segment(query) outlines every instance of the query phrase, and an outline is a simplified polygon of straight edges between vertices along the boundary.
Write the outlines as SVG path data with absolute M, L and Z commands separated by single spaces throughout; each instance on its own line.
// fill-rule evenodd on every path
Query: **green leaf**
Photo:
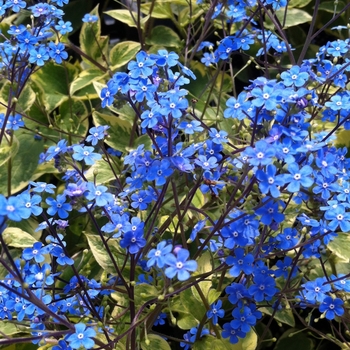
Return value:
M 299 331 L 301 330 L 293 329 L 288 329 L 279 339 L 276 344 L 276 345 L 273 350 L 296 350 L 294 349 L 303 350 L 310 350 L 314 349 L 314 342 L 307 336 L 308 335 Z
M 12 227 L 8 227 L 3 231 L 2 235 L 4 240 L 7 245 L 12 247 L 19 248 L 23 248 L 32 247 L 35 242 L 36 244 L 37 240 L 28 233 L 24 231 L 19 228 Z
M 144 283 L 140 283 L 135 286 L 135 302 L 138 307 L 140 307 L 146 302 L 153 299 L 158 297 L 160 293 L 160 292 L 157 288 L 152 285 Z
M 20 95 L 16 104 L 16 111 L 23 113 L 27 111 L 32 105 L 35 101 L 36 97 L 35 93 L 29 84 L 26 84 L 22 91 L 21 91 Z M 1 90 L 1 94 L 0 92 L 2 102 L 6 105 L 7 105 L 11 87 L 14 88 L 12 83 L 8 82 L 8 81 L 2 86 Z
M 71 83 L 70 90 L 70 94 L 74 96 L 74 93 L 91 84 L 93 81 L 98 80 L 103 78 L 103 75 L 102 75 L 100 70 L 98 69 L 93 68 L 82 71 L 75 80 Z
M 71 98 L 63 102 L 60 106 L 59 110 L 60 116 L 57 121 L 57 122 L 60 127 L 60 129 L 68 133 L 77 135 L 83 138 L 87 133 L 89 125 L 89 122 L 87 117 L 89 113 L 84 103 L 80 100 L 76 98 Z
M 321 2 L 318 7 L 318 11 L 319 10 L 331 13 L 339 13 L 345 7 L 345 3 L 341 1 L 338 1 L 337 4 L 336 8 L 335 6 L 335 1 L 327 1 L 325 2 Z
M 19 331 L 17 327 L 14 323 L 6 321 L 0 321 L 0 330 L 2 333 L 3 334 L 8 336 L 11 335 L 17 334 Z
M 88 241 L 89 246 L 94 257 L 103 270 L 110 273 L 116 273 L 112 260 L 106 249 L 105 245 L 104 245 L 100 236 L 96 235 L 89 234 L 85 234 Z M 113 248 L 117 249 L 117 242 L 112 239 L 108 241 L 108 246 L 111 250 Z M 116 257 L 113 253 L 114 260 L 117 261 Z
M 73 30 L 74 31 L 70 33 L 70 35 L 77 31 L 82 25 L 82 19 L 85 14 L 89 12 L 92 7 L 93 3 L 92 0 L 74 0 L 76 1 L 71 1 L 66 5 L 64 7 L 64 20 L 66 21 L 70 21 L 72 24 Z
M 111 160 L 111 164 L 110 164 L 105 160 L 101 159 L 101 160 L 96 161 L 87 171 L 85 175 L 87 181 L 93 182 L 97 185 L 101 184 L 105 184 L 111 181 L 116 180 L 116 175 L 114 174 L 120 174 L 120 170 L 117 167 L 113 162 L 117 161 L 117 159 L 115 159 Z
M 288 8 L 300 8 L 304 7 L 309 4 L 312 0 L 290 0 L 288 3 Z
M 305 23 L 309 22 L 312 20 L 312 16 L 307 12 L 299 9 L 294 8 L 288 9 L 285 24 L 284 22 L 285 12 L 285 8 L 281 8 L 274 13 L 282 24 L 284 23 L 284 25 L 283 29 L 284 29 L 295 26 Z M 271 20 L 267 17 L 266 16 L 265 26 L 269 29 L 274 29 L 274 25 Z
M 81 28 L 79 40 L 81 49 L 85 54 L 102 65 L 105 64 L 104 57 L 107 54 L 109 38 L 101 35 L 101 22 L 98 10 L 99 4 L 90 12 L 91 15 L 95 15 L 99 18 L 96 22 L 92 23 L 84 23 Z M 83 61 L 90 66 L 93 64 L 83 56 L 82 57 Z
M 33 134 L 26 134 L 24 130 L 17 130 L 16 135 L 19 142 L 19 148 L 17 153 L 12 157 L 10 177 L 8 177 L 8 168 L 6 163 L 0 166 L 0 193 L 8 193 L 8 181 L 11 181 L 11 194 L 18 192 L 27 186 L 30 180 L 36 180 L 33 176 L 37 168 L 40 153 L 44 150 L 44 140 L 34 140 Z
M 154 27 L 149 38 L 146 38 L 146 44 L 151 45 L 155 45 L 169 47 L 175 47 L 180 50 L 181 45 L 181 41 L 178 35 L 170 28 L 166 26 L 159 25 L 159 26 Z
M 222 292 L 220 291 L 218 291 L 214 289 L 210 289 L 208 293 L 208 302 L 210 305 L 217 301 L 217 300 L 220 296 Z
M 350 130 L 341 130 L 337 135 L 335 142 L 335 144 L 338 146 L 336 147 L 341 147 L 346 146 L 344 147 L 350 148 Z
M 173 18 L 173 14 L 169 3 L 163 3 L 158 1 L 154 1 L 156 2 L 150 3 L 141 4 L 141 11 L 143 14 L 150 15 L 151 18 L 164 19 L 169 19 Z M 151 9 L 152 7 L 152 13 L 151 11 L 150 13 Z
M 118 10 L 113 10 L 107 11 L 104 13 L 119 21 L 131 27 L 136 27 L 137 29 L 137 13 L 132 11 L 120 9 Z M 143 29 L 142 23 L 141 25 L 141 29 Z
M 12 142 L 11 146 L 8 146 L 4 141 L 0 146 L 0 167 L 5 164 L 8 160 L 16 155 L 18 151 L 19 147 L 19 142 L 16 136 L 14 135 L 13 134 Z
M 112 116 L 104 114 L 97 112 L 93 112 L 93 119 L 96 126 L 103 125 L 107 125 L 111 127 L 108 131 L 109 137 L 105 139 L 105 143 L 111 147 L 121 152 L 125 153 L 129 147 L 130 141 L 130 137 L 132 130 L 132 124 L 116 116 Z
M 152 334 L 148 334 L 147 339 L 148 337 L 148 341 L 146 344 L 146 340 L 144 340 L 141 342 L 143 350 L 156 350 L 154 349 L 161 350 L 171 350 L 171 348 L 167 341 L 165 339 L 158 335 Z
M 32 75 L 32 78 L 37 85 L 40 86 L 41 91 L 43 92 L 42 96 L 44 104 L 46 108 L 49 113 L 53 111 L 56 108 L 63 102 L 68 99 L 69 93 L 69 85 L 75 78 L 78 72 L 76 67 L 66 62 L 64 66 L 62 65 L 57 65 L 52 62 L 47 62 L 42 68 Z
M 350 250 L 349 252 L 350 238 L 349 233 L 341 233 L 341 232 L 331 241 L 330 241 L 327 247 L 331 252 L 343 260 L 343 262 L 349 262 L 350 260 Z
M 239 342 L 235 344 L 230 343 L 228 339 L 218 339 L 212 336 L 206 336 L 195 342 L 193 346 L 193 350 L 224 350 L 222 349 L 229 350 L 255 350 L 257 346 L 257 336 L 255 332 L 251 330 L 244 339 L 239 339 Z
M 195 297 L 191 288 L 181 292 L 180 297 L 181 303 L 183 310 L 190 314 L 198 320 L 200 321 L 203 317 L 205 315 L 206 311 L 205 307 L 202 301 L 200 301 Z
M 110 51 L 109 57 L 110 63 L 112 67 L 111 67 L 113 70 L 122 66 L 126 65 L 130 60 L 134 58 L 137 53 L 141 48 L 141 47 L 140 43 L 131 41 L 125 41 L 115 45 Z
M 205 253 L 201 255 L 199 259 L 197 261 L 198 266 L 195 275 L 199 274 L 203 274 L 212 271 L 213 267 L 212 266 L 212 261 L 211 256 L 209 251 L 206 251 Z M 198 283 L 198 286 L 201 290 L 203 294 L 207 299 L 209 292 L 209 291 L 212 286 L 212 283 L 209 276 L 208 280 L 202 281 Z M 194 286 L 191 289 L 194 296 L 200 303 L 204 303 L 203 302 L 198 292 Z M 199 208 L 201 206 L 197 206 L 197 204 L 194 204 L 194 206 Z
M 179 315 L 177 318 L 177 325 L 180 329 L 187 330 L 197 326 L 199 322 L 194 316 L 188 313 L 179 313 Z
M 266 307 L 261 307 L 263 308 L 258 309 L 262 312 L 268 315 L 273 315 L 271 314 L 275 315 L 273 316 L 275 320 L 285 324 L 287 324 L 292 327 L 296 326 L 295 325 L 295 321 L 292 310 L 290 309 L 284 309 L 275 311 L 274 309 Z

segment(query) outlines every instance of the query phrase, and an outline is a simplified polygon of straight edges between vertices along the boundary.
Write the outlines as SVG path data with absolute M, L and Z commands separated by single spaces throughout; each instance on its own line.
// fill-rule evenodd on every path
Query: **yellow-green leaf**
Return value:
M 140 43 L 131 41 L 126 41 L 117 44 L 112 48 L 109 55 L 110 63 L 112 67 L 112 69 L 115 69 L 125 65 L 132 59 L 133 59 L 141 47 Z
M 13 134 L 12 143 L 10 147 L 5 141 L 0 145 L 0 167 L 5 164 L 8 160 L 16 155 L 18 151 L 19 147 L 19 142 L 16 136 L 14 135 Z
M 113 10 L 107 11 L 104 13 L 119 21 L 126 24 L 131 27 L 137 27 L 137 13 L 132 11 L 121 9 L 117 10 Z M 143 29 L 142 27 L 142 23 L 141 26 L 142 30 Z
M 148 337 L 148 341 L 144 340 L 141 342 L 143 350 L 171 350 L 170 346 L 166 340 L 160 336 L 158 335 L 152 334 L 148 334 L 147 339 Z
M 5 243 L 9 246 L 17 248 L 21 248 L 32 247 L 34 243 L 38 242 L 35 238 L 28 233 L 24 231 L 19 228 L 13 227 L 7 227 L 2 234 Z

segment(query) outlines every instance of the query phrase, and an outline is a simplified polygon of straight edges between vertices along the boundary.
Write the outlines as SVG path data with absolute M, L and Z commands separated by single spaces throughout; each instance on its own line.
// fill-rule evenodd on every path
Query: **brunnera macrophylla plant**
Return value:
M 101 22 L 97 8 L 84 16 L 79 48 L 68 39 L 73 24 L 64 20 L 63 7 L 69 0 L 40 3 L 9 0 L 0 2 L 2 40 L 0 47 L 2 76 L 1 86 L 0 209 L 1 276 L 0 285 L 0 345 L 10 348 L 23 346 L 45 349 L 170 349 L 179 346 L 184 349 L 231 349 L 282 348 L 286 340 L 307 343 L 310 349 L 331 342 L 343 348 L 349 347 L 349 270 L 348 233 L 350 229 L 350 198 L 348 149 L 338 146 L 346 141 L 350 113 L 348 39 L 341 38 L 343 27 L 336 25 L 333 39 L 313 52 L 316 35 L 343 20 L 349 5 L 339 9 L 335 3 L 329 22 L 318 28 L 317 13 L 323 6 L 315 0 L 313 17 L 302 9 L 310 2 L 300 2 L 299 7 L 284 1 L 170 2 L 164 1 L 145 2 L 129 9 L 106 11 L 110 16 L 137 29 L 140 42 L 128 41 L 110 45 L 108 38 L 101 35 Z M 288 27 L 310 22 L 310 30 L 301 46 L 294 47 L 289 40 Z M 237 91 L 235 82 L 253 63 L 262 75 L 246 81 L 243 89 Z M 151 18 L 172 20 L 177 31 L 163 25 L 153 25 Z M 67 56 L 73 51 L 81 56 L 80 63 Z M 238 56 L 244 61 L 239 69 L 234 62 Z

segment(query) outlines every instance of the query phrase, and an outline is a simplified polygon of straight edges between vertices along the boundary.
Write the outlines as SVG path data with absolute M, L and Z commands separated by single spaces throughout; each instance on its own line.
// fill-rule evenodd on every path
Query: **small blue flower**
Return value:
M 308 79 L 309 78 L 309 74 L 305 72 L 301 71 L 300 67 L 298 66 L 293 66 L 290 70 L 282 73 L 281 77 L 285 86 L 289 86 L 293 85 L 297 87 L 299 87 L 303 86 Z
M 33 247 L 24 249 L 22 254 L 22 258 L 25 260 L 30 260 L 34 258 L 34 260 L 38 263 L 42 263 L 45 259 L 44 254 L 50 253 L 49 252 L 49 247 L 47 246 L 43 246 L 42 242 L 37 242 L 33 244 Z
M 96 205 L 102 207 L 106 205 L 113 200 L 113 196 L 111 193 L 107 192 L 108 188 L 106 186 L 100 185 L 96 186 L 92 183 L 89 182 L 87 185 L 88 193 L 85 195 L 88 200 L 95 200 Z
M 64 60 L 68 58 L 68 54 L 65 50 L 64 52 L 65 47 L 62 43 L 58 43 L 57 45 L 52 42 L 50 42 L 49 45 L 49 54 L 52 59 L 58 64 L 61 64 L 63 60 Z
M 37 48 L 33 48 L 33 49 L 29 51 L 30 56 L 28 60 L 31 63 L 36 64 L 39 66 L 43 66 L 45 62 L 45 61 L 49 60 L 50 57 L 48 52 L 44 46 L 40 46 Z
M 143 236 L 143 230 L 138 230 L 134 231 L 130 231 L 126 232 L 120 242 L 120 246 L 123 248 L 127 248 L 130 254 L 134 254 L 138 253 L 140 249 L 144 247 L 146 245 L 146 241 Z
M 157 318 L 154 323 L 153 326 L 164 325 L 167 317 L 166 313 L 162 313 L 164 312 L 160 313 L 157 317 Z
M 101 126 L 103 125 L 95 127 L 90 128 L 89 133 L 90 135 L 87 136 L 86 141 L 91 143 L 93 146 L 97 145 L 97 144 L 99 140 L 103 140 L 107 135 L 106 131 L 109 129 L 109 126 Z
M 172 244 L 167 245 L 167 241 L 163 241 L 159 243 L 158 242 L 157 248 L 150 251 L 147 256 L 149 259 L 147 262 L 147 267 L 151 267 L 155 265 L 160 268 L 163 268 L 165 264 L 165 257 L 171 252 L 173 248 Z
M 289 174 L 285 174 L 285 175 L 284 179 L 286 183 L 289 183 L 286 189 L 292 193 L 300 192 L 299 191 L 301 186 L 308 188 L 312 186 L 314 182 L 314 179 L 309 175 L 313 175 L 313 170 L 310 166 L 306 165 L 301 168 L 300 169 L 297 163 L 292 163 L 287 166 L 289 167 L 288 168 Z
M 89 14 L 85 14 L 83 18 L 82 19 L 83 22 L 86 23 L 94 23 L 98 21 L 98 16 Z
M 342 300 L 338 298 L 333 299 L 332 297 L 328 296 L 327 296 L 319 307 L 320 312 L 325 312 L 325 316 L 328 320 L 332 320 L 337 316 L 341 316 L 344 314 L 344 310 L 343 305 L 344 304 L 343 300 Z
M 73 31 L 72 24 L 70 21 L 65 22 L 62 20 L 60 20 L 56 26 L 55 24 L 55 29 L 62 35 L 64 35 L 68 33 Z
M 190 276 L 189 270 L 190 272 L 196 271 L 197 267 L 197 262 L 194 260 L 187 260 L 189 257 L 189 251 L 185 249 L 179 249 L 176 258 L 172 253 L 167 255 L 165 258 L 165 264 L 169 266 L 165 270 L 165 274 L 169 279 L 173 278 L 177 275 L 178 279 L 181 281 L 187 280 Z
M 96 160 L 98 160 L 102 158 L 101 154 L 96 153 L 92 152 L 95 150 L 94 149 L 93 147 L 76 145 L 78 146 L 73 146 L 74 153 L 72 157 L 76 160 L 81 161 L 83 159 L 87 166 L 88 165 L 92 165 L 94 164 Z
M 76 332 L 75 333 L 68 336 L 67 336 L 65 340 L 67 341 L 72 349 L 78 349 L 81 347 L 85 349 L 91 349 L 94 345 L 95 343 L 92 338 L 96 336 L 96 332 L 91 327 L 87 327 L 84 323 L 79 323 L 75 325 L 75 327 Z
M 224 317 L 225 313 L 224 309 L 221 309 L 222 305 L 222 301 L 220 300 L 219 300 L 215 303 L 214 303 L 210 306 L 210 310 L 207 311 L 207 315 L 208 319 L 212 319 L 212 322 L 215 326 L 218 322 L 218 318 L 220 318 Z
M 56 199 L 50 197 L 46 199 L 46 203 L 50 206 L 47 210 L 47 213 L 52 216 L 53 216 L 57 213 L 60 218 L 64 219 L 68 217 L 68 211 L 72 211 L 72 207 L 70 203 L 66 203 L 66 196 L 63 194 L 60 195 L 57 195 Z

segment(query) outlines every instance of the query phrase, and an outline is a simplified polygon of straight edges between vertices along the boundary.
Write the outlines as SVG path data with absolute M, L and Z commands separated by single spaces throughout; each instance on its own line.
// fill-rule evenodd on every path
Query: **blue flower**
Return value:
M 127 248 L 130 254 L 134 254 L 138 253 L 140 249 L 144 247 L 146 245 L 146 241 L 143 236 L 143 230 L 138 230 L 134 231 L 130 231 L 126 232 L 120 242 L 120 246 L 123 248 Z
M 178 128 L 185 131 L 183 132 L 186 134 L 193 134 L 196 132 L 198 132 L 203 131 L 203 127 L 199 126 L 201 125 L 201 122 L 197 121 L 192 121 L 190 122 L 184 121 L 179 124 Z
M 292 279 L 294 277 L 297 275 L 297 270 L 296 266 L 294 266 L 292 258 L 287 256 L 287 258 L 286 256 L 282 262 L 282 260 L 278 260 L 276 264 L 276 267 L 277 265 L 278 269 L 274 270 L 274 275 L 277 277 L 283 276 L 286 280 L 290 274 Z M 291 272 L 292 269 L 292 274 Z
M 153 325 L 153 326 L 164 325 L 167 318 L 167 317 L 166 313 L 163 313 L 163 312 L 159 314 L 156 319 Z
M 320 312 L 325 313 L 325 317 L 329 320 L 333 320 L 336 316 L 341 316 L 344 314 L 344 310 L 343 305 L 344 304 L 343 300 L 342 300 L 338 298 L 333 299 L 332 297 L 328 296 L 326 296 L 320 305 L 319 308 Z
M 54 194 L 54 190 L 52 189 L 56 188 L 56 186 L 52 184 L 48 184 L 44 182 L 36 182 L 30 181 L 29 184 L 35 187 L 31 189 L 33 190 L 32 191 L 39 193 L 43 192 L 50 193 Z
M 233 319 L 235 320 L 231 321 L 231 326 L 235 329 L 239 329 L 244 332 L 247 333 L 250 331 L 251 327 L 255 325 L 256 323 L 256 318 L 253 314 L 251 309 L 249 307 L 245 306 L 243 308 L 237 307 L 239 308 L 235 308 L 232 312 L 232 316 L 235 318 Z
M 284 214 L 280 213 L 278 209 L 279 205 L 277 202 L 272 201 L 270 197 L 265 197 L 261 202 L 265 204 L 264 205 L 257 209 L 255 211 L 256 214 L 261 216 L 260 220 L 263 224 L 268 225 L 270 225 L 273 221 L 277 223 L 281 223 L 284 220 L 285 216 Z
M 264 170 L 259 170 L 256 172 L 256 176 L 259 181 L 259 188 L 261 192 L 261 193 L 266 194 L 270 193 L 272 197 L 277 198 L 280 196 L 279 186 L 283 186 L 285 184 L 284 177 L 283 175 L 276 175 L 277 170 L 275 166 L 271 164 L 266 167 L 266 172 L 262 171 Z
M 0 216 L 6 216 L 11 220 L 18 222 L 22 220 L 22 218 L 27 216 L 27 211 L 19 197 L 9 197 L 8 199 L 4 196 L 0 194 Z
M 251 296 L 258 302 L 260 302 L 264 300 L 271 300 L 274 295 L 277 291 L 277 288 L 275 288 L 276 283 L 274 279 L 272 277 L 259 274 L 259 275 L 254 276 L 254 284 L 250 286 L 248 290 Z
M 265 106 L 266 110 L 270 111 L 276 109 L 277 103 L 277 98 L 280 93 L 279 89 L 278 88 L 277 90 L 275 86 L 268 85 L 264 85 L 262 89 L 258 88 L 254 88 L 251 92 L 251 95 L 256 98 L 252 100 L 252 104 L 257 107 L 260 107 Z
M 26 2 L 21 0 L 7 0 L 6 3 L 6 7 L 8 8 L 12 8 L 12 11 L 17 13 L 18 12 L 26 7 Z
M 334 231 L 340 225 L 340 229 L 344 232 L 349 232 L 350 228 L 350 213 L 345 211 L 345 209 L 343 205 L 338 205 L 334 208 L 330 208 L 330 209 L 325 211 L 325 217 L 327 220 L 331 220 L 328 224 L 329 229 Z
M 224 309 L 221 309 L 222 305 L 222 301 L 220 300 L 219 300 L 215 303 L 214 303 L 210 306 L 210 310 L 207 311 L 207 317 L 208 319 L 212 319 L 212 322 L 215 326 L 218 322 L 218 318 L 220 318 L 224 317 L 225 313 Z
M 228 142 L 227 137 L 228 133 L 222 130 L 218 131 L 214 128 L 210 128 L 209 133 L 210 138 L 213 143 L 218 144 L 226 143 Z
M 155 181 L 156 186 L 160 186 L 164 185 L 166 181 L 166 177 L 170 176 L 173 172 L 173 169 L 171 168 L 171 164 L 167 159 L 163 159 L 161 160 L 155 160 L 152 164 L 147 175 L 147 180 L 150 181 L 156 180 Z
M 299 169 L 299 167 L 297 163 L 292 163 L 287 166 L 289 167 L 288 168 L 289 174 L 285 174 L 285 175 L 284 179 L 286 183 L 289 183 L 287 187 L 287 190 L 292 193 L 298 192 L 299 191 L 301 186 L 308 188 L 312 186 L 314 182 L 314 179 L 309 175 L 313 175 L 313 170 L 310 166 L 306 165 Z
M 39 205 L 40 204 L 42 199 L 41 196 L 37 195 L 32 195 L 28 192 L 24 192 L 18 196 L 21 202 L 22 212 L 21 210 L 21 215 L 23 219 L 27 219 L 32 215 L 37 216 L 41 214 L 43 210 Z
M 30 56 L 28 60 L 31 63 L 36 64 L 39 66 L 43 66 L 45 62 L 45 61 L 49 60 L 50 57 L 48 52 L 44 46 L 40 46 L 37 48 L 33 48 L 33 49 L 29 51 Z
M 68 217 L 68 211 L 72 211 L 72 206 L 68 203 L 66 203 L 66 196 L 63 194 L 59 195 L 57 195 L 56 199 L 50 197 L 46 199 L 46 203 L 50 206 L 47 210 L 47 213 L 52 216 L 53 216 L 57 213 L 60 218 L 64 219 Z
M 73 31 L 72 24 L 70 21 L 65 22 L 62 20 L 60 20 L 56 26 L 55 24 L 55 29 L 62 35 L 64 35 L 68 33 Z
M 82 19 L 83 22 L 86 23 L 93 23 L 98 21 L 98 16 L 89 14 L 85 14 L 83 18 Z
M 164 98 L 160 100 L 161 107 L 162 105 L 161 111 L 164 116 L 169 116 L 167 115 L 171 114 L 173 118 L 177 119 L 181 117 L 184 113 L 188 107 L 188 102 L 186 98 L 183 98 L 177 94 L 173 95 L 170 95 L 169 98 Z
M 327 49 L 327 53 L 333 56 L 334 57 L 339 57 L 344 54 L 348 52 L 348 45 L 345 41 L 341 40 L 336 40 L 338 41 L 331 42 L 328 48 Z
M 47 246 L 43 246 L 42 242 L 37 242 L 33 244 L 33 247 L 24 249 L 22 254 L 22 258 L 25 260 L 30 260 L 34 258 L 34 260 L 38 263 L 42 263 L 45 259 L 44 255 L 48 253 L 49 253 L 49 247 Z
M 146 52 L 142 51 L 136 55 L 136 62 L 134 61 L 129 62 L 128 67 L 129 71 L 130 69 L 130 74 L 131 78 L 137 79 L 141 77 L 147 77 L 151 75 L 152 75 L 153 71 L 152 67 L 155 63 L 155 61 L 149 58 L 149 57 Z
M 71 347 L 67 345 L 66 341 L 62 340 L 59 340 L 58 343 L 58 345 L 56 345 L 51 349 L 54 350 L 72 350 L 72 348 Z
M 74 153 L 72 157 L 76 160 L 81 161 L 83 159 L 87 166 L 88 165 L 92 165 L 94 164 L 96 160 L 98 160 L 102 158 L 101 154 L 96 153 L 92 152 L 95 150 L 94 149 L 93 147 L 76 145 L 78 146 L 73 146 Z
M 313 281 L 309 281 L 302 285 L 304 288 L 303 294 L 306 300 L 310 303 L 321 302 L 326 298 L 326 294 L 324 294 L 328 292 L 332 289 L 330 284 L 326 284 L 327 281 L 325 277 L 320 277 Z
M 64 46 L 62 43 L 58 43 L 57 45 L 52 42 L 50 42 L 49 45 L 49 54 L 52 59 L 58 64 L 61 64 L 64 59 L 65 61 L 68 57 L 68 54 L 65 50 L 64 52 L 65 47 Z
M 301 71 L 300 67 L 298 66 L 293 66 L 290 70 L 282 73 L 281 77 L 285 86 L 289 86 L 293 85 L 297 87 L 299 87 L 303 86 L 308 79 L 309 78 L 309 74 L 305 72 Z
M 158 243 L 157 247 L 158 248 L 150 250 L 147 256 L 149 259 L 147 262 L 147 267 L 151 267 L 155 265 L 160 268 L 163 268 L 165 264 L 165 257 L 170 253 L 171 253 L 173 247 L 172 244 L 168 244 L 168 246 L 166 241 L 161 241 L 163 242 Z
M 168 254 L 165 258 L 165 264 L 169 266 L 165 270 L 165 274 L 169 279 L 173 278 L 177 275 L 178 279 L 181 281 L 187 280 L 190 276 L 189 271 L 194 272 L 197 268 L 197 262 L 194 260 L 188 260 L 189 256 L 189 251 L 185 249 L 178 249 L 176 258 L 173 254 Z
M 98 206 L 102 207 L 106 205 L 111 201 L 113 200 L 113 197 L 111 193 L 107 192 L 108 188 L 106 186 L 100 185 L 96 186 L 92 183 L 89 182 L 87 185 L 88 193 L 85 195 L 88 200 L 95 200 L 95 204 Z
M 251 106 L 251 102 L 247 101 L 248 97 L 246 92 L 242 92 L 238 95 L 237 99 L 233 97 L 229 98 L 227 102 L 226 101 L 226 106 L 228 107 L 224 112 L 224 117 L 227 118 L 232 118 L 240 120 L 242 120 L 247 117 L 246 113 L 247 109 Z
M 234 277 L 237 277 L 242 271 L 246 274 L 249 275 L 253 272 L 253 268 L 254 256 L 251 254 L 245 254 L 244 250 L 242 248 L 238 248 L 234 250 L 235 256 L 236 257 L 230 256 L 229 255 L 226 259 L 226 264 L 230 266 L 232 265 L 232 266 L 229 271 L 230 275 Z
M 333 111 L 337 111 L 345 109 L 349 109 L 350 107 L 349 97 L 347 96 L 333 95 L 330 100 L 332 100 L 325 103 L 325 106 L 333 110 Z
M 76 332 L 75 333 L 68 336 L 64 339 L 68 342 L 72 349 L 78 349 L 81 347 L 85 349 L 91 349 L 94 345 L 95 344 L 92 338 L 96 336 L 96 332 L 91 327 L 87 327 L 86 325 L 82 323 L 77 323 L 79 324 L 75 324 L 75 328 Z
M 249 158 L 249 162 L 250 164 L 255 166 L 262 165 L 267 165 L 273 162 L 271 158 L 275 155 L 275 150 L 273 146 L 265 141 L 266 140 L 261 140 L 257 142 L 256 141 L 255 148 L 248 146 L 242 153 L 243 156 L 248 156 Z
M 225 323 L 223 326 L 222 336 L 224 339 L 228 337 L 231 344 L 235 344 L 238 343 L 240 337 L 241 338 L 245 338 L 246 334 L 246 333 L 239 329 L 236 329 L 232 323 L 233 321 L 229 322 L 231 323 Z
M 218 166 L 217 161 L 217 159 L 213 156 L 208 159 L 207 158 L 206 156 L 201 155 L 200 154 L 196 160 L 195 158 L 195 164 L 196 164 L 202 168 L 204 170 L 209 170 L 217 167 Z
M 47 161 L 51 160 L 52 159 L 57 155 L 61 153 L 63 153 L 67 151 L 67 141 L 63 139 L 58 142 L 57 145 L 51 146 L 50 146 L 46 152 L 45 159 Z

